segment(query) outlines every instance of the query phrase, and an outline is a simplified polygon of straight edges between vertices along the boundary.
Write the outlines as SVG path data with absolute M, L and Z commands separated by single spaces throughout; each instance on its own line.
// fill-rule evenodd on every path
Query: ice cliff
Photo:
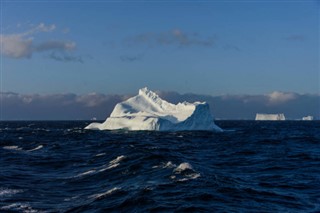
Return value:
M 176 104 L 176 105 L 163 100 L 155 93 L 145 88 L 139 90 L 139 94 L 123 102 L 117 104 L 110 116 L 104 123 L 92 123 L 84 129 L 109 130 L 123 129 L 130 130 L 147 130 L 170 131 L 202 130 L 211 131 L 222 131 L 222 129 L 216 125 L 215 125 L 213 117 L 210 112 L 209 105 L 205 102 L 199 102 L 191 103 L 185 102 Z

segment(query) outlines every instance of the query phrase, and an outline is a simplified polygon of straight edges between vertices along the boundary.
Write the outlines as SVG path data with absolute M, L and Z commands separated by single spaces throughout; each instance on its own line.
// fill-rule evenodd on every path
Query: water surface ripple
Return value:
M 226 131 L 221 133 L 201 132 L 152 132 L 142 131 L 138 132 L 120 131 L 92 131 L 82 129 L 90 122 L 80 121 L 40 121 L 0 122 L 0 212 L 172 212 L 320 212 L 320 121 L 259 122 L 255 121 L 220 121 L 216 123 Z

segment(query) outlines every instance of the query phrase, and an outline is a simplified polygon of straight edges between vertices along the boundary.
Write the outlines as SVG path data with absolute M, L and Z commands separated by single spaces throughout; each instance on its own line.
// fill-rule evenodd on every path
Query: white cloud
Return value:
M 267 95 L 268 99 L 269 97 L 269 102 L 273 104 L 282 103 L 284 103 L 288 101 L 293 100 L 297 97 L 297 94 L 293 93 L 287 93 L 276 91 L 273 92 Z
M 57 119 L 89 119 L 93 117 L 100 119 L 105 119 L 112 111 L 116 104 L 133 96 L 131 95 L 110 95 L 96 93 L 84 94 L 80 95 L 67 93 L 68 94 L 23 94 L 8 92 L 0 93 L 0 100 L 3 104 L 3 119 Z M 205 96 L 193 94 L 186 94 L 182 95 L 175 92 L 161 92 L 161 97 L 171 102 L 176 103 L 184 101 L 192 102 L 197 101 L 205 101 L 209 104 L 213 114 L 216 118 L 231 119 L 254 119 L 257 112 L 274 113 L 278 113 L 283 112 L 290 119 L 300 119 L 304 116 L 309 115 L 313 115 L 316 120 L 320 118 L 319 106 L 320 104 L 320 96 L 316 95 L 278 92 L 274 92 L 268 95 L 247 95 L 209 96 Z M 282 104 L 270 104 L 270 100 L 278 100 L 278 103 L 284 100 L 293 100 L 289 102 L 282 102 Z
M 55 30 L 56 28 L 57 27 L 53 24 L 49 26 L 47 26 L 43 23 L 41 23 L 34 29 L 40 32 L 50 32 Z
M 8 57 L 15 58 L 30 58 L 32 54 L 33 39 L 31 38 L 24 38 L 19 35 L 8 35 L 6 36 L 2 35 L 0 36 L 1 44 L 1 54 Z
M 56 28 L 55 24 L 49 25 L 45 25 L 44 23 L 40 23 L 40 24 L 24 32 L 16 34 L 0 34 L 1 51 L 1 55 L 8 57 L 17 59 L 24 58 L 31 58 L 34 52 L 41 52 L 53 50 L 68 51 L 75 49 L 77 43 L 70 41 L 65 41 L 55 40 L 45 41 L 40 43 L 36 43 L 36 34 L 41 33 L 46 33 L 53 32 Z

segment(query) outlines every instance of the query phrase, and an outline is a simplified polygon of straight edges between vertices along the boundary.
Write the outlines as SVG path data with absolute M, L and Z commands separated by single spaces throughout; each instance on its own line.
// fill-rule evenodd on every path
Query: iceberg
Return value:
M 313 116 L 309 116 L 311 115 L 307 116 L 306 116 L 301 119 L 305 121 L 310 121 L 314 119 Z
M 277 121 L 281 120 L 285 120 L 285 117 L 283 113 L 279 114 L 265 114 L 257 113 L 256 116 L 255 120 L 267 120 L 274 121 L 279 120 Z
M 116 130 L 120 129 L 131 130 L 140 130 L 163 131 L 186 131 L 193 130 L 216 131 L 222 131 L 222 129 L 215 124 L 213 116 L 211 115 L 209 105 L 205 102 L 200 102 L 190 103 L 186 102 L 175 104 L 170 103 L 160 98 L 157 94 L 146 88 L 142 88 L 136 96 L 132 97 L 127 100 L 117 104 L 110 115 L 104 123 L 91 123 L 84 129 L 105 130 Z

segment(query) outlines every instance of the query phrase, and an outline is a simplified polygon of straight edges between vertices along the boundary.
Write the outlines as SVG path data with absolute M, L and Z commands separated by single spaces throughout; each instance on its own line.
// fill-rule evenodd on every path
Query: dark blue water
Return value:
M 222 133 L 200 132 L 138 132 L 116 131 L 96 131 L 82 130 L 89 122 L 0 122 L 0 212 L 7 212 L 160 212 L 320 212 L 320 121 L 310 121 L 260 122 L 250 121 L 219 121 L 218 125 L 226 130 Z

